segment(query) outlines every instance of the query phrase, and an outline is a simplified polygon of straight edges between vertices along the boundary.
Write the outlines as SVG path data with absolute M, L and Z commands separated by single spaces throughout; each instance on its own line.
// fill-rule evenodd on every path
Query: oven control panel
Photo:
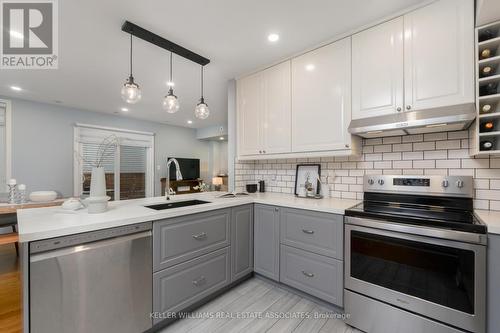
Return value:
M 385 175 L 364 175 L 364 192 L 371 192 L 396 193 L 418 194 L 451 195 L 449 196 L 473 197 L 473 178 L 470 176 L 429 176 Z

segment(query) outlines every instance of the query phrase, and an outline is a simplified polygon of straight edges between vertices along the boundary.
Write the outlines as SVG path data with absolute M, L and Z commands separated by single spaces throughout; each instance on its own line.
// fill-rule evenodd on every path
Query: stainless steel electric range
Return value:
M 364 202 L 346 211 L 345 223 L 345 312 L 349 315 L 347 323 L 369 333 L 389 332 L 435 333 L 464 332 L 485 333 L 486 291 L 486 226 L 475 217 L 473 211 L 473 177 L 366 175 L 364 179 Z

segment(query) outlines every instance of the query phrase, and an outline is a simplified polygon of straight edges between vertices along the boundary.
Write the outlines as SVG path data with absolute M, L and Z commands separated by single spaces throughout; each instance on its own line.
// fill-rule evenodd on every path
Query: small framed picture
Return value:
M 299 164 L 296 169 L 295 188 L 295 195 L 305 196 L 309 193 L 318 194 L 319 188 L 319 179 L 321 175 L 321 164 Z M 303 189 L 301 188 L 305 188 L 305 194 Z

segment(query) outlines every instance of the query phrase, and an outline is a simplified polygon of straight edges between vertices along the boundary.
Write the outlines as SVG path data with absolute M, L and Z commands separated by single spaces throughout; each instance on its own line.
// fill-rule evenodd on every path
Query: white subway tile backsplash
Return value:
M 448 158 L 448 154 L 447 150 L 432 150 L 430 151 L 424 151 L 424 159 L 444 159 Z
M 469 155 L 468 144 L 468 131 L 458 131 L 369 139 L 364 139 L 361 155 L 335 157 L 331 156 L 316 158 L 283 159 L 256 161 L 240 161 L 235 164 L 235 183 L 238 190 L 244 190 L 246 183 L 254 183 L 258 180 L 263 179 L 267 181 L 267 191 L 290 193 L 294 193 L 296 165 L 304 163 L 321 163 L 322 182 L 328 182 L 330 189 L 330 195 L 337 198 L 362 199 L 363 195 L 363 175 L 372 174 L 474 176 L 475 197 L 474 204 L 476 209 L 485 209 L 500 210 L 500 158 L 485 156 L 474 158 Z
M 422 151 L 431 150 L 435 150 L 436 146 L 436 143 L 432 141 L 433 142 L 422 142 L 414 143 L 413 146 L 413 150 L 416 151 Z

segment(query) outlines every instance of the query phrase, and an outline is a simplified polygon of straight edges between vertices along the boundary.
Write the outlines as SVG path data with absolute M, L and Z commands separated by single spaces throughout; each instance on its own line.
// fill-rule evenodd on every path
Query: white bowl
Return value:
M 33 191 L 29 196 L 30 200 L 34 202 L 47 202 L 55 200 L 57 197 L 57 193 L 54 191 Z

